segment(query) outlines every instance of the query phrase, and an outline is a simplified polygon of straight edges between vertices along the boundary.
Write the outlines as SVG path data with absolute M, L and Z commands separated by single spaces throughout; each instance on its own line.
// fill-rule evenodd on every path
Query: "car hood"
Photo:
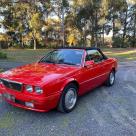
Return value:
M 25 84 L 34 85 L 42 85 L 44 83 L 48 83 L 52 81 L 57 79 L 57 80 L 68 75 L 69 74 L 75 72 L 78 68 L 79 67 L 65 65 L 55 64 L 36 63 L 32 64 L 30 64 L 23 66 L 15 68 L 11 70 L 5 72 L 0 75 L 0 78 L 2 78 L 14 81 L 20 82 Z

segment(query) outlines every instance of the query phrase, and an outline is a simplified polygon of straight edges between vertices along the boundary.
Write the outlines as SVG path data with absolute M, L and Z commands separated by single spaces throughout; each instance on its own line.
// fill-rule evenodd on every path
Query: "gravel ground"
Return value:
M 135 136 L 136 134 L 136 62 L 131 62 L 127 63 L 123 62 L 125 63 L 120 63 L 119 70 L 117 76 L 116 82 L 114 86 L 109 88 L 104 86 L 98 88 L 87 94 L 83 96 L 79 99 L 78 104 L 74 111 L 68 114 L 64 114 L 60 113 L 55 110 L 51 111 L 47 113 L 40 113 L 36 112 L 28 111 L 14 107 L 10 105 L 5 102 L 0 98 L 0 136 Z M 0 67 L 6 69 L 24 64 L 22 63 L 12 63 L 0 62 Z

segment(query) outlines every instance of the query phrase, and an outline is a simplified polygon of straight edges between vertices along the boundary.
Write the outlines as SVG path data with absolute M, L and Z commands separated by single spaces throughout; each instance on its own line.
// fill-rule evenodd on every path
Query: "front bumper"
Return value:
M 14 91 L 15 90 L 5 89 L 1 89 L 0 87 L 0 94 L 2 94 L 2 98 L 7 102 L 12 105 L 17 107 L 29 110 L 41 112 L 47 112 L 56 107 L 58 103 L 60 95 L 60 93 L 57 93 L 53 95 L 46 97 L 33 96 L 26 94 Z M 14 97 L 15 98 L 14 100 L 10 100 L 5 97 L 5 94 L 7 94 Z M 33 103 L 34 107 L 29 107 L 25 105 L 25 102 L 28 102 Z

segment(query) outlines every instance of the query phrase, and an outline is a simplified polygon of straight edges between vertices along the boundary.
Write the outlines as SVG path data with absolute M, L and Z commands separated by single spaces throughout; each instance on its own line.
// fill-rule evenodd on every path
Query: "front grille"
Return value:
M 24 102 L 20 100 L 15 99 L 15 103 L 25 106 L 25 102 Z
M 4 79 L 0 79 L 5 87 L 9 88 L 13 90 L 20 91 L 22 91 L 22 85 L 23 84 L 12 81 Z

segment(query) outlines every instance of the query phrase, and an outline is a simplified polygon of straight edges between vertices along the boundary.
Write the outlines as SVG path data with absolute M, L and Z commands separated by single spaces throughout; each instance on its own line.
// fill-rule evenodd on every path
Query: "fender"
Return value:
M 117 59 L 113 59 L 114 61 L 112 65 L 112 70 L 114 67 L 116 73 L 118 68 L 117 61 Z
M 61 94 L 62 92 L 66 86 L 67 85 L 71 82 L 75 82 L 74 81 L 78 83 L 78 81 L 74 78 L 70 78 L 66 80 L 65 81 L 62 86 L 60 90 L 61 90 Z

